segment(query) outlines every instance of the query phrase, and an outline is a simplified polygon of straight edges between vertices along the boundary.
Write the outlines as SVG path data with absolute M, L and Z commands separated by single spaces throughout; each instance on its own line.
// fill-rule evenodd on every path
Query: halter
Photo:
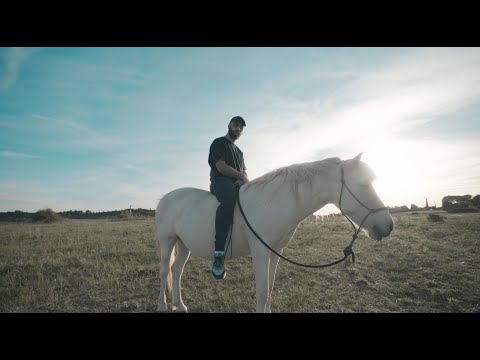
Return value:
M 327 264 L 316 265 L 306 264 L 299 263 L 289 259 L 280 254 L 268 245 L 255 231 L 251 226 L 246 217 L 244 213 L 240 202 L 239 189 L 241 187 L 237 187 L 236 192 L 237 199 L 240 210 L 243 217 L 246 223 L 249 228 L 253 233 L 262 243 L 265 246 L 274 253 L 281 258 L 293 264 L 304 267 L 313 268 L 319 268 L 328 267 L 339 263 L 347 259 L 349 255 L 352 255 L 352 262 L 355 263 L 355 255 L 352 248 L 354 242 L 357 238 L 363 224 L 369 215 L 376 212 L 387 209 L 386 207 L 382 207 L 374 209 L 371 209 L 361 202 L 351 191 L 346 184 L 344 177 L 344 170 L 342 166 L 341 171 L 341 181 L 342 185 L 340 193 L 339 202 L 339 208 L 343 216 L 349 221 L 353 228 L 354 232 L 352 239 L 350 243 L 344 250 L 344 258 L 338 260 Z M 354 224 L 344 212 L 341 208 L 341 204 L 343 192 L 344 186 L 358 203 L 368 210 L 370 211 L 364 218 L 361 223 L 357 230 Z
M 344 177 L 344 170 L 342 166 L 341 171 L 341 181 L 342 185 L 340 193 L 339 204 L 339 208 L 343 216 L 349 221 L 353 228 L 354 233 L 352 239 L 350 243 L 344 250 L 345 259 L 351 253 L 353 264 L 355 261 L 355 255 L 352 248 L 355 240 L 356 240 L 364 222 L 370 215 L 378 211 L 387 210 L 387 208 L 383 207 L 372 209 L 368 207 L 357 198 L 349 188 L 346 183 Z M 341 207 L 342 196 L 344 186 L 348 191 L 358 203 L 368 210 L 370 211 L 364 218 L 357 229 L 355 229 L 355 226 L 348 216 L 344 213 Z

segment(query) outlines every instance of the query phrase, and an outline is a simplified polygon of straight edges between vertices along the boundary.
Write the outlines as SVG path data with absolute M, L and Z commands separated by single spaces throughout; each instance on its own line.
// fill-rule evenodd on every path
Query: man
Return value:
M 233 214 L 236 198 L 236 188 L 249 181 L 247 176 L 243 153 L 234 143 L 241 135 L 246 124 L 244 119 L 239 116 L 234 116 L 230 121 L 228 125 L 228 131 L 226 135 L 215 139 L 212 143 L 210 147 L 208 162 L 211 168 L 210 175 L 210 192 L 216 196 L 220 204 L 216 211 L 215 226 L 215 244 L 214 261 L 212 269 L 213 276 L 217 279 L 223 279 L 226 275 L 224 264 L 225 256 L 224 251 L 226 240 L 230 226 L 233 222 Z

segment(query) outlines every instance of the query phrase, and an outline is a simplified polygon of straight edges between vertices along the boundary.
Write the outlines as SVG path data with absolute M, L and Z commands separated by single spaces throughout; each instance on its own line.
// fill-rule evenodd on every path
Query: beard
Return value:
M 228 130 L 228 134 L 231 139 L 234 140 L 238 139 L 240 137 L 241 133 L 239 132 L 234 132 L 230 127 Z

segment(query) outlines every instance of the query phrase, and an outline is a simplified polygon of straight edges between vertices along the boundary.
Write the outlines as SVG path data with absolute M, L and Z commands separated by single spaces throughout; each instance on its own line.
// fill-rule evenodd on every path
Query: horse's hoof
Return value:
M 173 308 L 173 311 L 176 313 L 188 313 L 188 311 L 187 307 L 183 306 L 184 307 Z

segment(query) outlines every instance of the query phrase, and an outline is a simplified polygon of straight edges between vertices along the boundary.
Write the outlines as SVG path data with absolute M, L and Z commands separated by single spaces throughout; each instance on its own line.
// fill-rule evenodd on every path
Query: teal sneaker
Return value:
M 215 251 L 214 256 L 214 261 L 212 269 L 212 273 L 215 279 L 224 279 L 226 275 L 225 269 L 224 266 L 224 259 L 225 261 L 224 251 Z

